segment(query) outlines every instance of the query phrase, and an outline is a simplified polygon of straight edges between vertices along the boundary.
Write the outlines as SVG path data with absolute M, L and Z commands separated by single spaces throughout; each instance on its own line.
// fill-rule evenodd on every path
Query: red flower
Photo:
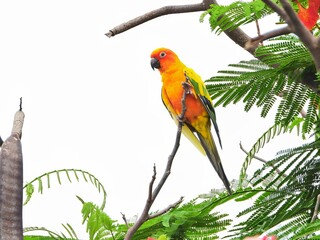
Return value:
M 263 236 L 265 237 L 261 238 L 261 240 L 277 240 L 276 236 Z
M 297 0 L 298 8 L 299 8 L 298 15 L 299 18 L 308 29 L 311 30 L 316 24 L 319 18 L 319 13 L 318 13 L 320 6 L 320 1 L 318 0 L 309 0 L 308 4 L 308 8 L 304 8 Z

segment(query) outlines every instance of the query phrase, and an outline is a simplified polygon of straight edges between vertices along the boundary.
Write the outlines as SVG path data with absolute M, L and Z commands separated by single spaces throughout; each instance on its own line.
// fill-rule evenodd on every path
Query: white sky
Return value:
M 199 24 L 200 13 L 173 15 L 156 19 L 109 39 L 104 34 L 117 25 L 146 12 L 162 6 L 182 2 L 170 0 L 162 1 L 130 0 L 114 1 L 57 0 L 53 1 L 33 0 L 0 1 L 0 77 L 1 81 L 0 108 L 0 134 L 4 139 L 10 134 L 13 117 L 18 108 L 19 98 L 23 96 L 23 109 L 26 115 L 22 141 L 24 158 L 24 181 L 28 182 L 37 176 L 54 169 L 73 168 L 86 170 L 96 176 L 105 186 L 108 196 L 105 210 L 112 218 L 122 221 L 120 211 L 129 218 L 141 211 L 145 202 L 149 182 L 151 178 L 153 163 L 161 176 L 175 140 L 176 127 L 163 105 L 160 96 L 161 81 L 159 73 L 150 68 L 150 54 L 153 49 L 164 46 L 173 49 L 185 64 L 191 67 L 205 79 L 215 75 L 218 70 L 225 69 L 228 63 L 235 63 L 252 57 L 222 34 L 218 36 L 212 34 L 207 21 Z M 75 196 L 100 204 L 102 197 L 91 184 L 81 183 L 68 184 L 65 180 L 62 186 L 55 184 L 42 195 L 36 193 L 24 210 L 24 227 L 41 226 L 58 231 L 62 230 L 61 223 L 71 223 L 82 238 L 86 240 L 85 227 L 81 225 L 81 205 Z M 216 187 L 222 187 L 222 183 L 207 159 L 198 152 L 184 137 L 173 165 L 172 173 L 151 210 L 161 209 L 176 201 L 182 196 L 189 200 Z M 220 152 L 226 174 L 230 180 L 238 177 L 245 155 L 239 148 L 240 140 L 248 151 L 257 138 L 272 125 L 273 117 L 272 112 L 267 119 L 260 119 L 260 110 L 245 113 L 240 105 L 216 108 L 223 146 Z M 278 150 L 295 146 L 301 141 L 294 133 L 274 140 L 258 155 L 267 159 L 272 158 Z M 263 32 L 275 27 L 270 21 L 260 27 Z M 253 173 L 260 163 L 253 162 L 249 172 Z M 238 212 L 238 205 L 232 205 L 232 212 Z M 253 27 L 250 35 L 256 35 Z

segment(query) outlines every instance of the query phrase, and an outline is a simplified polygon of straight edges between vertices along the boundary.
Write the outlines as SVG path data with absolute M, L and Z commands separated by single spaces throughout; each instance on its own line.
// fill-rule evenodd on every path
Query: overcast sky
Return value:
M 108 196 L 105 211 L 114 219 L 122 221 L 120 211 L 129 218 L 141 211 L 145 202 L 153 165 L 157 167 L 158 175 L 162 174 L 175 140 L 176 127 L 162 103 L 160 96 L 161 81 L 158 71 L 152 71 L 150 64 L 150 53 L 157 47 L 168 47 L 177 53 L 182 61 L 202 76 L 204 80 L 216 74 L 218 70 L 226 69 L 228 64 L 251 59 L 250 55 L 222 34 L 218 36 L 211 32 L 207 19 L 204 23 L 199 23 L 200 12 L 161 17 L 112 38 L 107 38 L 104 34 L 117 25 L 153 9 L 170 4 L 181 4 L 178 0 L 153 1 L 141 0 L 106 1 L 62 0 L 48 1 L 28 0 L 0 1 L 0 77 L 1 81 L 0 108 L 0 133 L 3 138 L 9 137 L 14 113 L 18 110 L 19 98 L 23 96 L 23 109 L 26 115 L 22 138 L 24 161 L 24 183 L 48 171 L 67 168 L 83 169 L 95 175 L 105 186 Z M 37 193 L 24 208 L 24 226 L 42 226 L 58 231 L 62 230 L 60 223 L 69 223 L 75 227 L 81 238 L 86 239 L 85 227 L 81 225 L 81 205 L 75 196 L 100 204 L 102 197 L 92 185 L 85 182 L 69 184 L 65 179 L 60 187 L 52 176 L 52 187 L 42 195 Z M 224 168 L 229 180 L 238 178 L 245 155 L 239 148 L 240 141 L 248 151 L 261 134 L 271 126 L 274 118 L 273 112 L 265 119 L 260 119 L 260 109 L 245 113 L 242 104 L 215 108 L 223 146 L 220 152 Z M 182 137 L 180 148 L 173 164 L 172 173 L 151 210 L 161 209 L 176 201 L 183 195 L 188 201 L 200 194 L 223 186 L 208 160 L 188 141 Z M 278 150 L 295 146 L 302 141 L 294 134 L 273 139 L 259 155 L 266 159 L 273 158 Z M 275 27 L 274 22 L 270 21 L 260 27 L 262 32 Z M 254 161 L 248 172 L 253 173 L 261 164 Z M 255 30 L 253 25 L 248 34 L 255 36 Z M 190 3 L 198 1 L 185 1 Z

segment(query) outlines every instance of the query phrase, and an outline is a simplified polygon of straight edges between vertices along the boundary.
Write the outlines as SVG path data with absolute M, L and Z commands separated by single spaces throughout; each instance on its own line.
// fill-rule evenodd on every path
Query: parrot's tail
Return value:
M 211 163 L 221 179 L 227 190 L 230 195 L 232 194 L 229 181 L 228 180 L 223 168 L 220 157 L 218 153 L 217 149 L 212 136 L 210 131 L 209 133 L 209 137 L 208 139 L 203 137 L 200 133 L 197 134 L 202 145 Z

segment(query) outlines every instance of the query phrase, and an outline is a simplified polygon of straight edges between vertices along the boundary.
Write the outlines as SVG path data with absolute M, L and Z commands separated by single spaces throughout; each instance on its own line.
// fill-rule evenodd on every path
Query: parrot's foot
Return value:
M 182 82 L 182 86 L 184 87 L 184 92 L 185 90 L 186 95 L 192 94 L 191 87 L 192 89 L 192 85 L 188 82 Z
M 184 124 L 185 123 L 185 119 L 180 117 L 181 116 L 177 116 L 177 118 L 178 122 Z

